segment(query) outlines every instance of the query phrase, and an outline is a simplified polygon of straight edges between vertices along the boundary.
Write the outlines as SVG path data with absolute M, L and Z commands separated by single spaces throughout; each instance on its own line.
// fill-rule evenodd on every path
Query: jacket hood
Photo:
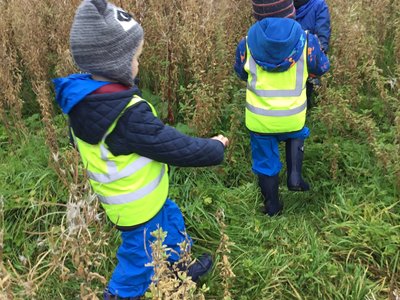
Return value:
M 94 81 L 89 74 L 75 74 L 64 78 L 58 78 L 53 80 L 56 92 L 56 99 L 63 112 L 68 114 L 71 127 L 75 135 L 82 140 L 90 144 L 96 144 L 100 142 L 111 125 L 124 109 L 131 100 L 134 95 L 141 95 L 139 89 L 135 86 L 128 90 L 105 94 L 91 94 L 96 90 L 105 85 L 110 84 L 110 82 Z
M 111 83 L 109 82 L 101 81 L 97 81 L 92 79 L 90 74 L 73 74 L 64 78 L 60 78 L 52 79 L 55 87 L 56 99 L 64 114 L 68 114 L 74 106 L 84 99 L 85 97 L 104 85 Z
M 311 9 L 316 3 L 317 5 L 318 0 L 310 0 L 308 1 L 303 1 L 304 3 L 296 9 L 296 18 L 301 18 L 305 16 Z
M 306 42 L 306 34 L 302 29 L 299 23 L 292 19 L 286 18 L 267 18 L 255 23 L 249 30 L 247 40 L 248 47 L 252 56 L 258 65 L 270 72 L 282 72 L 287 70 L 296 62 L 300 59 Z

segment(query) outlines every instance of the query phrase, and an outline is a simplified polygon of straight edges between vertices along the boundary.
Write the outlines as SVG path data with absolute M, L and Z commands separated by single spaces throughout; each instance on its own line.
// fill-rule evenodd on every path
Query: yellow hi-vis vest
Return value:
M 253 58 L 247 45 L 247 57 L 244 69 L 249 73 L 246 96 L 246 127 L 251 131 L 259 133 L 281 133 L 292 132 L 300 130 L 304 127 L 307 107 L 306 86 L 306 82 L 308 77 L 307 62 L 307 45 L 305 45 L 302 55 L 298 61 L 285 72 L 268 72 L 258 65 Z
M 143 223 L 149 220 L 159 212 L 167 199 L 169 183 L 167 165 L 139 155 L 134 153 L 127 155 L 122 155 L 114 156 L 107 148 L 105 140 L 115 127 L 119 119 L 126 109 L 144 100 L 137 96 L 135 96 L 112 124 L 99 144 L 92 145 L 74 136 L 81 157 L 87 172 L 92 188 L 97 195 L 109 219 L 115 224 L 121 226 L 132 226 Z M 149 103 L 154 115 L 156 115 L 155 108 Z

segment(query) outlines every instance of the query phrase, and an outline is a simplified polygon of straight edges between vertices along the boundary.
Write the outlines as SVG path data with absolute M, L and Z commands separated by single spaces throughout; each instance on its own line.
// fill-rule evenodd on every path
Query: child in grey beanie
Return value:
M 170 251 L 168 258 L 169 263 L 176 263 L 179 259 L 180 248 L 179 244 L 191 238 L 187 236 L 182 214 L 179 208 L 168 196 L 169 179 L 168 174 L 168 166 L 191 167 L 202 167 L 220 164 L 223 160 L 225 148 L 229 142 L 222 134 L 211 138 L 197 138 L 184 135 L 172 127 L 165 125 L 157 117 L 154 107 L 143 98 L 134 80 L 139 70 L 138 59 L 141 53 L 143 44 L 143 29 L 130 14 L 104 0 L 84 0 L 77 10 L 70 34 L 71 53 L 79 69 L 89 74 L 72 74 L 67 77 L 54 79 L 57 101 L 64 113 L 68 114 L 73 140 L 78 149 L 89 178 L 90 183 L 109 219 L 121 233 L 122 242 L 117 253 L 118 262 L 104 293 L 104 299 L 140 299 L 149 287 L 154 270 L 147 266 L 151 261 L 151 233 L 161 227 L 167 234 L 164 243 Z M 182 266 L 195 282 L 212 267 L 212 257 L 208 254 L 204 254 L 188 267 Z

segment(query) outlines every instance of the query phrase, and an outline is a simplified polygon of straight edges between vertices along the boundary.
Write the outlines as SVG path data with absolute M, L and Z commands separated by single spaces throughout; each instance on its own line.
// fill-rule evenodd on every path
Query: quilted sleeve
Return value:
M 222 143 L 217 140 L 191 137 L 181 133 L 174 128 L 163 124 L 158 118 L 154 116 L 148 104 L 144 102 L 140 103 L 128 109 L 120 119 L 112 133 L 107 137 L 106 142 L 111 152 L 115 155 L 125 155 L 134 153 L 171 165 L 183 167 L 198 167 L 216 165 L 222 163 L 224 156 L 224 147 Z

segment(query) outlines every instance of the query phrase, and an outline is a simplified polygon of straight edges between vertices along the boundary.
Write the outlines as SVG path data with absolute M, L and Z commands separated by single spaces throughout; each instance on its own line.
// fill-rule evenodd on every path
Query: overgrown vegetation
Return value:
M 223 166 L 207 169 L 172 169 L 170 196 L 178 202 L 185 215 L 189 233 L 195 239 L 194 254 L 206 251 L 215 253 L 216 266 L 205 279 L 201 290 L 187 289 L 193 296 L 211 299 L 400 299 L 400 81 L 400 0 L 329 1 L 333 28 L 331 59 L 332 70 L 322 81 L 317 107 L 309 112 L 308 122 L 313 134 L 306 143 L 304 175 L 313 185 L 310 193 L 291 193 L 282 185 L 281 192 L 285 205 L 285 214 L 270 219 L 259 213 L 262 202 L 255 179 L 250 170 L 249 139 L 243 123 L 244 85 L 235 78 L 232 69 L 235 47 L 251 23 L 251 3 L 243 0 L 196 1 L 192 0 L 115 0 L 116 4 L 134 13 L 145 28 L 145 48 L 141 62 L 141 87 L 145 89 L 148 100 L 155 102 L 162 118 L 186 132 L 209 136 L 222 131 L 230 137 L 232 143 Z M 118 233 L 109 224 L 89 189 L 76 152 L 68 144 L 66 120 L 54 106 L 50 78 L 75 72 L 68 50 L 69 27 L 79 0 L 62 1 L 38 0 L 6 0 L 0 2 L 0 163 L 0 257 L 0 299 L 98 299 L 115 264 L 115 252 L 119 243 Z

